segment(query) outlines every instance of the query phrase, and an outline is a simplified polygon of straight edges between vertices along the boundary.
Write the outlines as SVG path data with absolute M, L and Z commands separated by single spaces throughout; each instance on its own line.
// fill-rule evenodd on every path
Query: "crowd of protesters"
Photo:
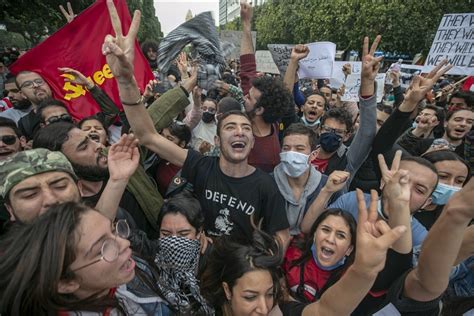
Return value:
M 140 46 L 155 76 L 141 93 L 134 76 L 134 46 L 141 16 L 136 11 L 127 34 L 123 33 L 113 1 L 106 1 L 115 33 L 105 38 L 102 51 L 118 86 L 122 113 L 108 94 L 78 70 L 61 68 L 61 73 L 72 75 L 76 84 L 84 85 L 102 111 L 76 122 L 63 101 L 55 98 L 47 81 L 36 71 L 24 70 L 12 75 L 7 68 L 9 61 L 0 61 L 0 86 L 4 95 L 0 116 L 0 314 L 5 315 L 339 315 L 461 315 L 474 311 L 474 180 L 470 180 L 474 168 L 473 91 L 463 91 L 456 78 L 445 74 L 453 67 L 445 60 L 426 74 L 414 75 L 407 90 L 400 86 L 400 72 L 390 71 L 381 102 L 377 102 L 376 75 L 383 70 L 383 56 L 374 56 L 382 37 L 363 39 L 359 102 L 343 102 L 344 86 L 336 90 L 329 80 L 302 81 L 297 77 L 298 62 L 310 54 L 306 45 L 293 46 L 286 74 L 276 76 L 257 72 L 251 33 L 252 6 L 241 3 L 242 38 L 240 60 L 229 60 L 210 90 L 198 86 L 198 66 L 184 50 L 165 74 L 158 68 L 158 43 L 147 41 Z M 350 65 L 343 66 L 344 75 L 350 75 Z M 65 17 L 75 18 L 70 8 Z

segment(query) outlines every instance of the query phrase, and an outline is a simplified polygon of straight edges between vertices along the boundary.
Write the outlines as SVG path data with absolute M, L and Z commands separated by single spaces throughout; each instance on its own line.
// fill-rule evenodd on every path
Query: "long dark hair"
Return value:
M 0 313 L 6 315 L 48 315 L 55 311 L 87 311 L 102 312 L 109 308 L 114 308 L 124 314 L 124 310 L 121 306 L 119 300 L 114 297 L 101 297 L 94 295 L 84 299 L 79 299 L 72 294 L 64 294 L 58 293 L 58 286 L 60 281 L 69 281 L 75 279 L 75 273 L 69 268 L 76 258 L 76 245 L 78 241 L 77 229 L 81 221 L 81 217 L 88 211 L 95 211 L 83 204 L 74 202 L 68 202 L 53 207 L 39 217 L 31 224 L 14 224 L 12 228 L 0 242 L 0 252 L 2 256 L 0 263 L 0 298 Z
M 325 285 L 318 294 L 320 296 L 331 286 L 337 282 L 348 267 L 354 262 L 356 247 L 356 222 L 354 218 L 350 213 L 338 208 L 332 208 L 325 211 L 317 218 L 311 229 L 309 234 L 305 235 L 304 240 L 295 245 L 301 250 L 301 256 L 290 263 L 292 267 L 299 266 L 302 270 L 306 262 L 312 258 L 312 253 L 311 248 L 314 242 L 314 235 L 317 229 L 326 218 L 330 216 L 337 216 L 343 218 L 346 223 L 349 227 L 351 238 L 351 245 L 353 249 L 351 253 L 347 258 L 345 264 L 334 270 Z
M 208 261 L 208 265 L 201 278 L 201 293 L 216 310 L 216 314 L 220 315 L 225 307 L 227 301 L 222 284 L 226 282 L 231 290 L 239 279 L 246 273 L 255 270 L 266 270 L 271 274 L 273 281 L 275 291 L 274 298 L 276 303 L 280 293 L 279 274 L 277 270 L 282 262 L 282 255 L 279 244 L 270 236 L 258 229 L 255 229 L 252 240 L 245 243 L 236 240 L 226 236 L 215 242 L 213 251 Z
M 423 157 L 424 158 L 429 161 L 434 165 L 435 163 L 443 161 L 458 161 L 465 165 L 467 169 L 467 176 L 463 184 L 463 186 L 470 180 L 471 176 L 471 169 L 468 163 L 458 155 L 456 153 L 449 150 L 437 150 L 439 151 L 435 151 L 424 154 Z

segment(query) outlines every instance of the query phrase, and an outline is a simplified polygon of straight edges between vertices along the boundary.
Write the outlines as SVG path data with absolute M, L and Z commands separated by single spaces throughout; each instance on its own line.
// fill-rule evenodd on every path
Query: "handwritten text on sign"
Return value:
M 444 59 L 447 58 L 449 62 L 455 66 L 448 74 L 470 75 L 474 74 L 474 13 L 465 13 L 463 14 L 445 14 L 442 19 L 436 34 L 427 59 L 424 66 L 435 66 Z
M 359 101 L 359 93 L 361 82 L 361 74 L 350 74 L 347 78 L 345 84 L 345 93 L 340 100 L 345 101 L 350 101 L 355 102 Z M 377 83 L 377 92 L 376 90 L 377 98 L 377 102 L 381 102 L 383 97 L 384 84 L 386 73 L 378 73 L 375 79 Z
M 319 79 L 327 79 L 331 78 L 333 63 L 335 58 L 336 48 L 336 44 L 329 42 L 314 42 L 307 45 L 310 51 L 307 57 L 299 61 L 299 66 L 298 75 L 300 79 L 306 78 Z
M 280 73 L 277 66 L 276 65 L 273 60 L 271 54 L 268 50 L 259 50 L 258 52 L 257 50 L 255 55 L 256 61 L 257 71 L 260 72 L 275 74 L 279 74 Z

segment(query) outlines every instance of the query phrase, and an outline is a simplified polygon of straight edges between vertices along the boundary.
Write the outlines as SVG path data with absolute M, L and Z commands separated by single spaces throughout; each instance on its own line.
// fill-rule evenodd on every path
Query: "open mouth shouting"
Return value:
M 236 151 L 240 152 L 244 150 L 246 146 L 246 143 L 243 141 L 235 141 L 231 143 L 231 146 L 234 151 Z
M 335 252 L 333 249 L 326 247 L 325 248 L 324 246 L 320 248 L 320 252 L 322 257 L 322 259 L 328 260 L 332 260 L 331 259 Z
M 98 143 L 100 143 L 100 136 L 96 133 L 89 133 L 89 135 L 88 135 L 90 139 Z
M 0 150 L 0 160 L 3 159 L 4 159 L 11 155 L 15 153 L 14 150 L 10 149 L 3 149 L 5 150 Z

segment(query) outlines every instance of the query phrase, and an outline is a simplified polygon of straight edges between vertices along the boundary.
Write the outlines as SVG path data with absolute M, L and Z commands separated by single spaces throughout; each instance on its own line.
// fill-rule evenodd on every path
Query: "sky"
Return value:
M 218 24 L 219 0 L 176 0 L 172 1 L 168 0 L 154 0 L 155 12 L 161 24 L 161 29 L 165 35 L 184 22 L 188 10 L 189 8 L 194 16 L 202 12 L 208 11 L 212 11 L 215 22 L 216 20 L 216 25 Z

